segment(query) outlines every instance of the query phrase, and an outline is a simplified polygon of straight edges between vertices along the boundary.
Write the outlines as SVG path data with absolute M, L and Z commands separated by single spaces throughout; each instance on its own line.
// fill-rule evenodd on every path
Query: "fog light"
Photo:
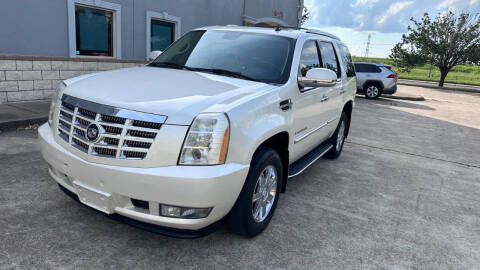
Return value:
M 194 219 L 203 218 L 207 217 L 212 209 L 213 208 L 191 208 L 181 207 L 166 205 L 160 205 L 160 216 L 169 217 L 179 218 L 190 219 Z

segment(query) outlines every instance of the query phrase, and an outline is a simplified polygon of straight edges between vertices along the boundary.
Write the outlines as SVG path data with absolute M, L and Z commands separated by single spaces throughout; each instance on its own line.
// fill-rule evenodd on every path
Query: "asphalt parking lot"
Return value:
M 288 183 L 287 192 L 281 196 L 274 218 L 265 232 L 252 240 L 232 235 L 223 227 L 214 233 L 203 238 L 191 240 L 169 238 L 123 224 L 88 209 L 63 194 L 49 177 L 46 166 L 39 153 L 34 129 L 0 133 L 0 269 L 21 268 L 85 268 L 89 269 L 108 268 L 114 269 L 133 268 L 268 268 L 345 269 L 480 269 L 480 94 L 456 93 L 400 85 L 399 91 L 424 95 L 427 101 L 416 102 L 384 99 L 373 101 L 357 98 L 350 135 L 340 158 L 334 161 L 321 159 L 303 174 Z

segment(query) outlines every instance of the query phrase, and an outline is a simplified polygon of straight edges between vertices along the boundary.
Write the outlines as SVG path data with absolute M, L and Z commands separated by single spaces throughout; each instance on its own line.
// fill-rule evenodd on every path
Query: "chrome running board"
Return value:
M 289 166 L 289 173 L 288 178 L 292 178 L 297 176 L 307 169 L 309 167 L 328 152 L 329 150 L 333 148 L 333 145 L 329 142 L 324 142 L 318 146 L 298 160 L 293 163 Z

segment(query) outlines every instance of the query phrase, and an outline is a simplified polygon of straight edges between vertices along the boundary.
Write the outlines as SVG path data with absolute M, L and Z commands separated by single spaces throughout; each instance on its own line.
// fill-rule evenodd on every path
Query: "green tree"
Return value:
M 412 18 L 413 26 L 408 26 L 408 34 L 402 35 L 402 41 L 393 48 L 390 57 L 398 68 L 406 72 L 416 65 L 420 65 L 429 62 L 433 65 L 438 67 L 441 73 L 441 77 L 439 82 L 439 86 L 443 86 L 447 75 L 456 65 L 467 63 L 480 63 L 480 16 L 462 13 L 458 16 L 450 11 L 444 14 L 440 14 L 433 21 L 426 12 L 420 22 Z
M 307 8 L 308 7 L 303 7 L 301 21 L 300 20 L 300 25 L 304 25 L 307 21 L 309 18 L 310 14 Z

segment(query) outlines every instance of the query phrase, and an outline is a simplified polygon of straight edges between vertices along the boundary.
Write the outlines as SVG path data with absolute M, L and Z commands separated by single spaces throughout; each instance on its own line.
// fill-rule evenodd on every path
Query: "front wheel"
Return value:
M 339 157 L 343 149 L 344 142 L 346 137 L 347 131 L 348 118 L 345 112 L 342 112 L 339 123 L 334 133 L 330 139 L 330 141 L 333 145 L 332 149 L 326 154 L 326 157 L 331 159 L 335 159 Z
M 248 237 L 253 237 L 261 233 L 268 225 L 272 217 L 279 198 L 283 173 L 283 169 L 280 157 L 276 151 L 267 147 L 260 147 L 254 155 L 246 181 L 237 201 L 226 219 L 228 228 L 235 233 Z

